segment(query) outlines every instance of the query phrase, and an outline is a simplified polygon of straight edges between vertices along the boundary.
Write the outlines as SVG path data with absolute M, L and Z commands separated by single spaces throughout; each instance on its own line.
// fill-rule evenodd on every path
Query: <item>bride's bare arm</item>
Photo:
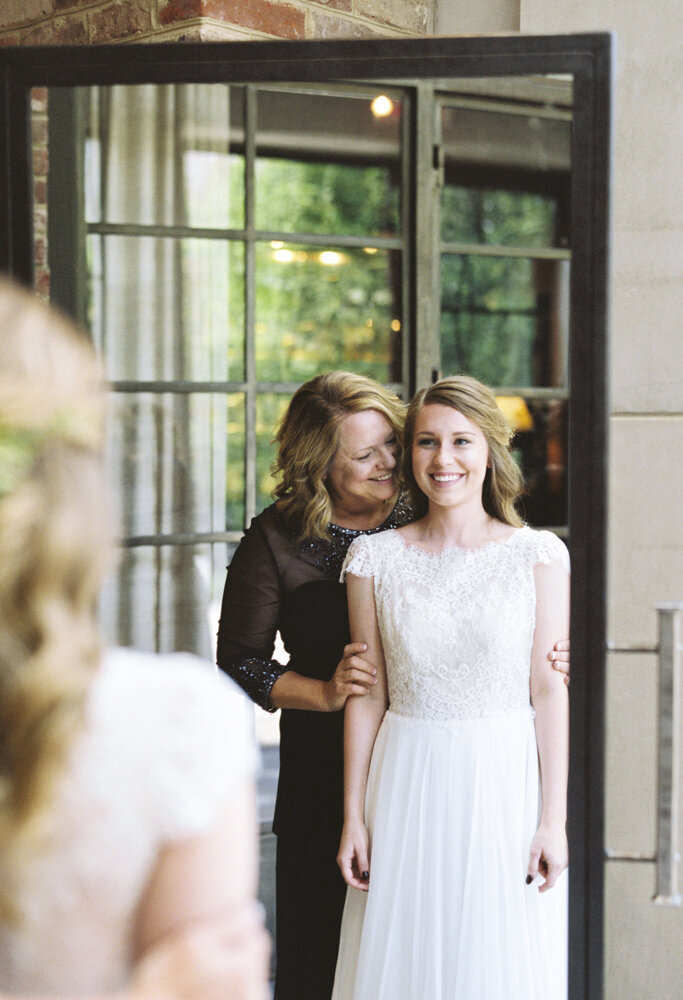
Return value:
M 363 696 L 353 695 L 348 699 L 345 710 L 344 735 L 344 826 L 337 860 L 345 881 L 356 888 L 367 889 L 370 875 L 369 847 L 364 815 L 364 802 L 370 761 L 377 733 L 388 704 L 385 663 L 377 620 L 372 578 L 361 578 L 348 574 L 346 579 L 351 637 L 365 636 L 368 648 L 365 655 L 376 667 L 376 684 Z
M 569 715 L 567 689 L 560 674 L 552 669 L 546 652 L 559 635 L 567 635 L 569 626 L 569 576 L 563 566 L 556 562 L 548 565 L 538 565 L 534 571 L 536 587 L 536 621 L 531 668 L 531 699 L 535 712 L 535 724 L 540 767 L 541 791 L 541 817 L 530 851 L 527 880 L 531 881 L 539 871 L 546 880 L 540 891 L 550 890 L 568 862 L 567 840 L 565 831 L 568 766 Z
M 160 856 L 141 908 L 136 937 L 137 958 L 127 985 L 119 991 L 89 994 L 87 1000 L 258 1000 L 266 1000 L 269 945 L 261 910 L 256 901 L 256 850 L 254 792 L 246 783 L 244 789 L 234 797 L 228 810 L 209 831 L 168 846 Z M 33 1000 L 66 1000 L 66 995 L 52 994 L 37 997 Z M 0 1000 L 11 1000 L 1 992 Z

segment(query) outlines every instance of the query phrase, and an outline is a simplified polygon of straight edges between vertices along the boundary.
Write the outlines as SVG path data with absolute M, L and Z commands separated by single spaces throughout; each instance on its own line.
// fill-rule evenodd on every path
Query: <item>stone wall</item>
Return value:
M 71 0 L 6 0 L 0 7 L 0 45 L 95 44 L 106 42 L 141 42 L 179 40 L 238 40 L 279 38 L 292 39 L 426 35 L 434 30 L 436 0 L 126 0 L 85 0 L 75 3 Z
M 683 253 L 683 203 L 681 185 L 683 92 L 680 83 L 683 72 L 683 7 L 678 0 L 567 0 L 563 3 L 521 0 L 520 29 L 528 33 L 612 31 L 616 34 L 614 161 L 612 184 L 611 301 L 609 379 L 611 397 L 608 532 L 608 640 L 643 647 L 657 642 L 654 602 L 683 600 L 683 477 L 680 470 L 683 451 Z M 656 848 L 655 811 L 657 727 L 656 657 L 612 652 L 607 665 L 606 827 L 605 846 L 611 850 L 652 855 Z M 605 1000 L 673 1000 L 680 997 L 683 978 L 683 908 L 654 906 L 655 873 L 653 864 L 609 860 L 605 876 Z M 683 775 L 683 740 L 678 765 Z

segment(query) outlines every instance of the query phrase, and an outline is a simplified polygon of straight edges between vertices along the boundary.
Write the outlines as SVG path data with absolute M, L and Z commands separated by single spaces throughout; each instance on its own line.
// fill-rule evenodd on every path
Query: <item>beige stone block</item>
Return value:
M 654 854 L 656 839 L 657 700 L 657 658 L 653 655 L 611 654 L 607 660 L 607 687 L 605 782 L 605 846 L 612 851 L 640 852 Z
M 420 35 L 431 32 L 434 24 L 433 10 L 434 4 L 428 0 L 354 0 L 354 9 L 357 16 L 361 18 L 382 23 L 395 28 L 401 27 L 415 34 Z
M 683 331 L 681 327 L 683 312 L 683 236 L 673 231 L 620 232 L 613 240 L 610 339 L 610 397 L 612 413 L 645 412 L 683 413 Z
M 308 37 L 312 39 L 358 39 L 376 37 L 405 36 L 403 32 L 387 25 L 365 19 L 363 21 L 334 16 L 326 11 L 316 11 L 312 10 L 309 15 L 308 24 Z
M 468 33 L 518 32 L 520 23 L 520 0 L 480 0 L 476 4 L 469 0 L 436 0 L 436 17 L 435 30 L 436 34 L 453 35 Z
M 656 616 L 652 606 L 657 602 L 683 599 L 683 477 L 681 473 L 681 457 L 683 453 L 683 417 L 613 417 L 610 423 L 609 505 L 608 522 L 608 637 L 616 642 L 653 643 L 656 638 Z
M 683 908 L 656 907 L 651 900 L 654 889 L 654 865 L 619 862 L 611 862 L 606 865 L 605 884 L 605 946 L 604 1000 L 679 1000 L 683 975 Z

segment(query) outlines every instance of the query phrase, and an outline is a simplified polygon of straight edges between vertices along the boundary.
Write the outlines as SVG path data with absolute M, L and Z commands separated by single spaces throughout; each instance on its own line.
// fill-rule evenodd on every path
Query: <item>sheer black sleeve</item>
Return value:
M 281 606 L 281 588 L 278 568 L 264 533 L 257 522 L 252 523 L 236 550 L 227 573 L 217 640 L 217 661 L 219 668 L 233 678 L 256 704 L 268 711 L 276 711 L 269 704 L 270 691 L 276 680 L 290 668 L 272 659 L 276 632 L 279 626 Z

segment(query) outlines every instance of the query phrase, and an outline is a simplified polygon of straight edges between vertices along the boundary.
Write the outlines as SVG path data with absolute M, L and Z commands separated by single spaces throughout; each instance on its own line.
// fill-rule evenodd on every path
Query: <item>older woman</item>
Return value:
M 280 774 L 274 824 L 277 839 L 277 1000 L 329 1000 L 333 983 L 345 886 L 335 862 L 343 815 L 343 707 L 350 694 L 366 694 L 375 684 L 375 667 L 363 659 L 364 643 L 350 643 L 345 589 L 337 580 L 350 543 L 361 534 L 372 534 L 410 522 L 413 511 L 400 491 L 399 464 L 404 407 L 397 397 L 369 378 L 345 372 L 333 372 L 313 378 L 295 393 L 278 431 L 276 502 L 255 518 L 234 555 L 227 577 L 218 636 L 218 662 L 264 710 L 281 709 Z M 272 659 L 275 636 L 279 630 L 290 658 L 286 666 Z M 553 651 L 561 669 L 567 654 Z

